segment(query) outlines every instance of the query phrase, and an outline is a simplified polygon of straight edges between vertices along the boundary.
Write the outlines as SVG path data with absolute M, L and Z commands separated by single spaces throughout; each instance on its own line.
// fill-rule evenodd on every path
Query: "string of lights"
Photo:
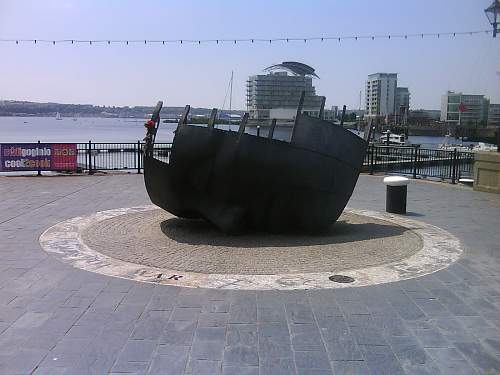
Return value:
M 163 40 L 138 39 L 132 40 L 100 39 L 96 40 L 66 39 L 0 39 L 0 43 L 5 43 L 26 44 L 30 43 L 35 44 L 53 44 L 51 45 L 69 44 L 73 45 L 86 44 L 90 45 L 103 44 L 111 45 L 112 44 L 126 45 L 135 44 L 159 44 L 163 45 L 174 44 L 214 44 L 263 43 L 280 43 L 301 42 L 305 43 L 310 42 L 340 41 L 353 40 L 377 40 L 384 39 L 388 40 L 395 39 L 402 39 L 417 38 L 424 39 L 445 37 L 450 38 L 461 36 L 488 35 L 493 32 L 490 30 L 482 30 L 478 31 L 470 31 L 430 33 L 395 34 L 377 35 L 328 36 L 320 37 L 304 37 L 300 38 L 296 37 L 269 38 L 217 39 L 185 39 Z

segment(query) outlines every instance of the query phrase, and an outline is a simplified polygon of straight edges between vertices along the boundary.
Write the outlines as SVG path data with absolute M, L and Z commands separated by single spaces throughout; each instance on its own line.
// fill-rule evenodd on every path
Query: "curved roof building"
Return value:
M 278 119 L 291 120 L 295 117 L 297 108 L 302 91 L 305 91 L 304 106 L 303 104 L 304 112 L 317 118 L 321 106 L 325 98 L 316 94 L 315 88 L 312 84 L 313 77 L 319 78 L 314 69 L 303 63 L 289 61 L 279 64 L 271 65 L 263 70 L 269 74 L 254 75 L 249 77 L 247 81 L 247 108 L 251 118 L 256 119 L 270 119 L 274 118 Z
M 269 72 L 279 70 L 284 70 L 298 76 L 312 76 L 318 78 L 320 77 L 315 73 L 315 69 L 308 65 L 298 62 L 289 61 L 278 64 L 272 65 L 264 69 L 264 71 Z

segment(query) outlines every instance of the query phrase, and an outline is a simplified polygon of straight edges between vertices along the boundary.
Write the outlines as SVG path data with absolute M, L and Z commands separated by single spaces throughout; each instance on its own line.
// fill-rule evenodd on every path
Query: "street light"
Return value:
M 493 27 L 493 37 L 496 37 L 497 32 L 497 28 L 500 23 L 500 0 L 494 0 L 492 4 L 487 8 L 484 11 L 490 23 Z

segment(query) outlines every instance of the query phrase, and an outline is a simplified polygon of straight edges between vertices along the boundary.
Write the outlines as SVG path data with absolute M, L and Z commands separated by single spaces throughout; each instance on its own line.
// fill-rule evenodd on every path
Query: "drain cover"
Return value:
M 351 283 L 355 281 L 354 278 L 348 276 L 342 275 L 334 275 L 329 277 L 329 280 L 334 282 L 341 283 Z

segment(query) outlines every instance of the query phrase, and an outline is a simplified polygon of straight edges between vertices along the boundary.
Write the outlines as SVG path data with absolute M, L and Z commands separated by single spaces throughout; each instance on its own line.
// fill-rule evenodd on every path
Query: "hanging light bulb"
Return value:
M 306 43 L 309 41 L 315 41 L 319 40 L 322 42 L 337 39 L 339 43 L 344 39 L 353 39 L 357 41 L 360 39 L 369 39 L 373 40 L 378 39 L 404 38 L 406 40 L 413 37 L 417 38 L 419 36 L 423 39 L 426 37 L 433 38 L 431 37 L 441 38 L 441 34 L 445 37 L 451 37 L 455 38 L 462 35 L 466 36 L 468 35 L 472 36 L 476 34 L 481 35 L 492 35 L 492 30 L 483 30 L 479 31 L 450 32 L 438 33 L 402 34 L 371 35 L 359 35 L 335 37 L 317 37 L 295 38 L 285 37 L 287 38 L 253 39 L 215 39 L 216 44 L 227 42 L 233 40 L 233 44 L 238 44 L 238 42 L 264 42 L 269 41 L 269 44 L 286 41 L 287 43 L 302 40 Z M 89 45 L 104 43 L 110 45 L 114 43 L 125 43 L 127 46 L 130 43 L 140 43 L 143 41 L 145 45 L 153 43 L 159 43 L 160 40 L 113 40 L 109 39 L 99 40 L 52 40 L 26 39 L 5 39 L 0 41 L 3 42 L 15 43 L 16 45 L 20 45 L 24 42 L 32 42 L 37 45 L 39 42 L 56 45 L 57 42 L 64 43 L 72 42 L 70 44 L 85 43 L 89 42 Z M 213 42 L 213 39 L 195 40 L 187 39 L 188 44 Z M 184 44 L 184 39 L 178 40 L 161 40 L 162 46 L 170 42 Z M 500 0 L 493 0 L 499 4 Z M 498 18 L 498 13 L 496 17 Z

